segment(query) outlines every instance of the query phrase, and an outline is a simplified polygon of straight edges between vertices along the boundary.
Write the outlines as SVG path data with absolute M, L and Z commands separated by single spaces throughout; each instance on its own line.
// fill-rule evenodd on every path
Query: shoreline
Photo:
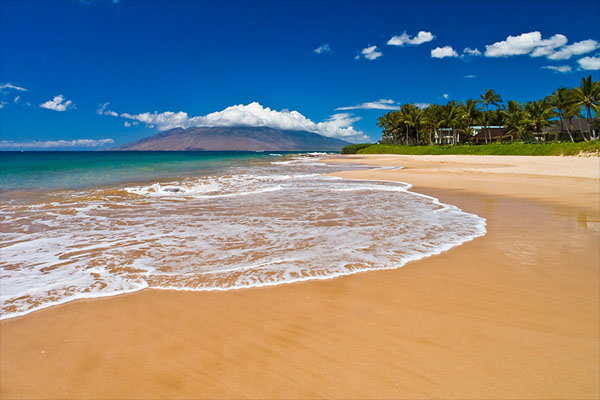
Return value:
M 428 195 L 488 219 L 488 234 L 447 251 L 391 270 L 368 271 L 334 279 L 222 292 L 181 292 L 146 289 L 130 294 L 71 302 L 0 322 L 0 397 L 131 397 L 238 397 L 396 397 L 480 398 L 485 397 L 598 397 L 598 337 L 598 180 L 592 177 L 561 177 L 549 175 L 468 171 L 503 167 L 467 167 L 456 161 L 446 169 L 419 158 L 407 161 L 405 156 L 343 157 L 340 162 L 406 163 L 405 169 L 352 171 L 334 174 L 345 178 L 399 180 L 414 185 L 410 190 Z M 570 190 L 556 193 L 557 180 Z M 555 238 L 557 233 L 569 240 L 565 245 Z

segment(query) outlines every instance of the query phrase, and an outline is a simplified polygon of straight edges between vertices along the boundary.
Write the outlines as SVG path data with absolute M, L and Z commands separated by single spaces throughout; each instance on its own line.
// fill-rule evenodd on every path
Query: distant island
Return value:
M 173 129 L 127 144 L 116 147 L 111 150 L 128 151 L 307 151 L 311 150 L 338 151 L 350 143 L 339 139 L 327 137 L 307 131 L 280 130 L 267 127 L 196 127 L 187 129 L 179 128 Z

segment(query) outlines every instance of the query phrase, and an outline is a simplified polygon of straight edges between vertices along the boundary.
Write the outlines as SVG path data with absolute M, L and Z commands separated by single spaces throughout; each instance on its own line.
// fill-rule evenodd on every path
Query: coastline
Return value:
M 599 189 L 597 158 L 582 163 L 569 157 L 534 158 L 539 162 L 537 169 L 524 158 L 473 156 L 466 160 L 450 156 L 337 156 L 326 160 L 406 167 L 401 170 L 365 170 L 334 174 L 344 178 L 404 181 L 413 185 L 412 191 L 432 196 L 488 219 L 488 234 L 461 246 L 395 270 L 373 271 L 328 280 L 224 292 L 181 292 L 149 290 L 114 297 L 73 302 L 0 322 L 0 397 L 147 398 L 167 397 L 304 398 L 308 397 L 431 398 L 598 398 L 599 354 Z

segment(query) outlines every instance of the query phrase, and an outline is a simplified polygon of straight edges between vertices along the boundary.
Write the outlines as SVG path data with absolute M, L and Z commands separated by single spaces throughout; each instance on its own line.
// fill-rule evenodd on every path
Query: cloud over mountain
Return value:
M 156 112 L 148 112 L 136 114 L 124 113 L 119 114 L 105 107 L 98 110 L 103 115 L 119 116 L 126 119 L 138 121 L 157 128 L 162 131 L 174 128 L 205 127 L 211 127 L 224 126 L 228 127 L 239 126 L 266 127 L 285 130 L 303 130 L 320 134 L 324 136 L 350 140 L 364 140 L 369 139 L 363 132 L 355 129 L 352 124 L 361 119 L 348 113 L 342 113 L 334 114 L 324 121 L 316 123 L 296 111 L 283 110 L 279 111 L 264 107 L 256 101 L 246 105 L 236 105 L 228 107 L 221 111 L 214 112 L 203 116 L 190 116 L 184 111 L 174 112 L 168 111 L 160 113 Z

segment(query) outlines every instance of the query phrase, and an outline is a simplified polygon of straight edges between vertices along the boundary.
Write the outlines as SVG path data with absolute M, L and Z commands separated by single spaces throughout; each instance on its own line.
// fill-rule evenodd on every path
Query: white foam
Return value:
M 230 174 L 127 187 L 121 197 L 98 190 L 91 194 L 100 199 L 91 203 L 81 193 L 56 195 L 59 199 L 42 205 L 1 203 L 0 296 L 2 319 L 21 315 L 53 305 L 77 299 L 113 295 L 148 288 L 182 290 L 225 290 L 266 286 L 317 279 L 327 279 L 368 270 L 397 268 L 409 262 L 441 252 L 485 234 L 485 220 L 428 196 L 408 191 L 410 185 L 399 182 L 347 180 L 317 175 L 324 170 L 323 164 L 300 163 L 233 169 Z M 336 166 L 341 169 L 358 167 Z

